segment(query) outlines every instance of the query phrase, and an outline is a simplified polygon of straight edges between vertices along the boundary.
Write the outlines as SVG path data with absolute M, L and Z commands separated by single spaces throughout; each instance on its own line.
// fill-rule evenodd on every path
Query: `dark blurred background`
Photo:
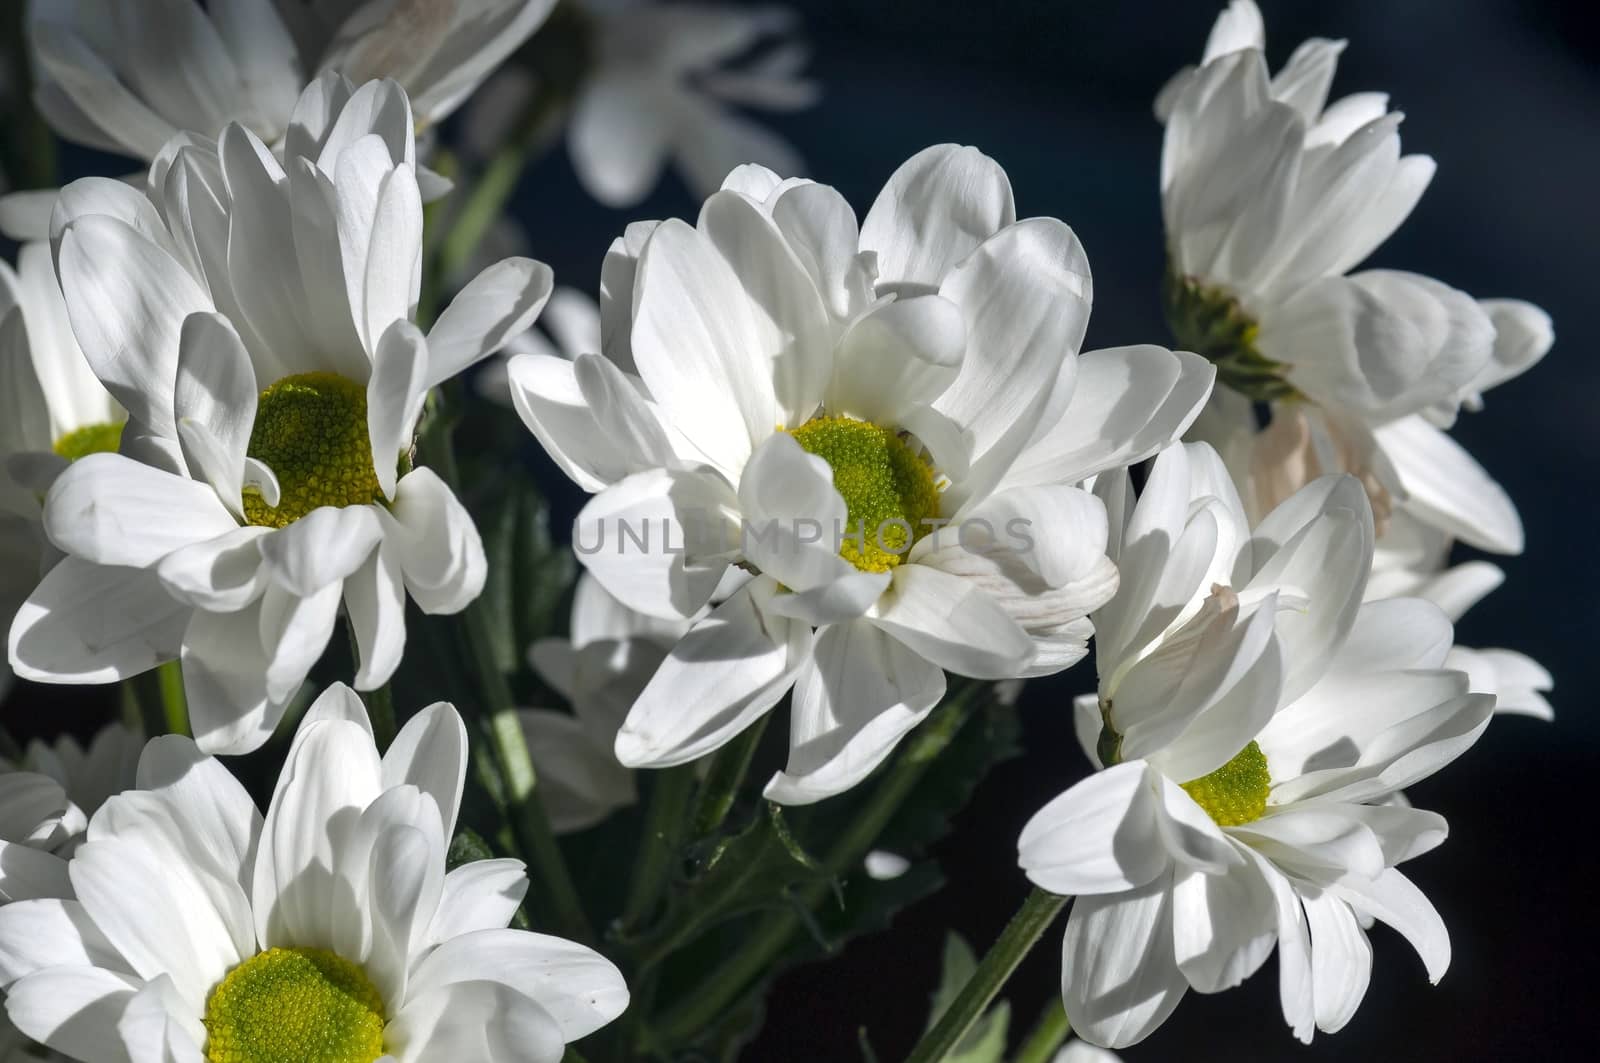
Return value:
M 1450 818 L 1454 837 L 1405 869 L 1436 903 L 1452 932 L 1455 959 L 1442 985 L 1432 988 L 1406 943 L 1384 927 L 1374 930 L 1375 972 L 1365 1004 L 1345 1031 L 1299 1047 L 1281 1021 L 1274 960 L 1242 988 L 1210 998 L 1193 994 L 1148 1042 L 1122 1053 L 1132 1063 L 1281 1060 L 1480 1061 L 1593 1058 L 1600 910 L 1595 809 L 1600 717 L 1591 706 L 1600 579 L 1594 559 L 1600 434 L 1600 325 L 1594 312 L 1599 274 L 1600 38 L 1586 5 L 1548 0 L 1263 0 L 1273 67 L 1309 35 L 1349 39 L 1334 91 L 1385 90 L 1405 113 L 1404 146 L 1436 157 L 1440 171 L 1418 210 L 1371 263 L 1430 274 L 1479 296 L 1521 296 L 1543 305 L 1556 319 L 1556 348 L 1530 375 L 1492 391 L 1484 413 L 1464 416 L 1456 434 L 1512 492 L 1527 526 L 1527 555 L 1499 561 L 1509 579 L 1458 627 L 1464 645 L 1514 647 L 1542 661 L 1556 676 L 1556 724 L 1502 717 L 1472 752 L 1410 795 Z M 946 140 L 977 145 L 1007 168 L 1020 214 L 1058 215 L 1075 227 L 1091 257 L 1098 295 L 1087 347 L 1166 340 L 1157 299 L 1164 254 L 1156 184 L 1161 137 L 1149 103 L 1171 72 L 1197 60 L 1220 3 L 1171 0 L 1069 3 L 1064 0 L 798 0 L 824 96 L 817 108 L 784 118 L 760 117 L 800 147 L 815 178 L 837 186 L 862 214 L 894 167 L 921 147 Z M 829 963 L 798 968 L 780 980 L 762 1035 L 741 1057 L 754 1063 L 841 1063 L 859 1060 L 862 1027 L 882 1060 L 902 1059 L 924 1024 L 947 928 L 961 932 L 981 954 L 1028 890 L 1015 865 L 1015 837 L 1028 816 L 1087 770 L 1070 731 L 1070 696 L 1094 685 L 1089 662 L 1062 676 L 1028 685 L 1021 702 L 1024 754 L 989 777 L 935 852 L 950 883 L 943 892 L 902 912 L 888 931 L 853 943 Z M 594 292 L 608 236 L 640 217 L 693 216 L 698 205 L 672 176 L 640 208 L 613 212 L 587 198 L 559 150 L 526 174 L 513 207 L 559 281 Z M 1057 988 L 1059 924 L 1008 987 L 1019 1036 Z M 9 721 L 22 733 L 53 732 L 89 692 L 24 686 L 8 706 Z M 581 500 L 541 455 L 539 483 L 555 486 L 555 527 L 564 529 Z

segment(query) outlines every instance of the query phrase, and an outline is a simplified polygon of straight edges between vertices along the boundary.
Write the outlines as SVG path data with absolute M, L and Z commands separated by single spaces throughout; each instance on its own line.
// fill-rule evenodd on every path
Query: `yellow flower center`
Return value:
M 382 999 L 360 968 L 329 951 L 315 948 L 274 948 L 253 957 L 231 971 L 209 996 L 203 1021 L 207 1031 L 206 1058 L 210 1063 L 372 1063 L 383 1055 L 384 1008 Z
M 791 434 L 804 450 L 825 460 L 831 468 L 834 486 L 846 504 L 848 518 L 839 554 L 861 571 L 884 572 L 900 564 L 913 545 L 934 528 L 925 522 L 939 517 L 939 493 L 931 466 L 895 430 L 870 422 L 840 417 L 819 417 L 793 430 Z
M 313 372 L 285 377 L 261 392 L 247 453 L 272 468 L 280 487 L 279 505 L 270 508 L 255 487 L 244 488 L 243 503 L 246 519 L 252 525 L 282 528 L 322 506 L 342 507 L 383 502 L 371 455 L 365 388 L 335 373 Z
M 124 425 L 120 422 L 107 422 L 87 425 L 66 433 L 54 442 L 52 449 L 58 456 L 73 462 L 92 453 L 114 453 L 118 451 Z
M 1271 784 L 1267 761 L 1257 742 L 1251 741 L 1243 750 L 1223 766 L 1204 776 L 1180 785 L 1195 800 L 1219 826 L 1237 826 L 1257 820 L 1264 813 Z

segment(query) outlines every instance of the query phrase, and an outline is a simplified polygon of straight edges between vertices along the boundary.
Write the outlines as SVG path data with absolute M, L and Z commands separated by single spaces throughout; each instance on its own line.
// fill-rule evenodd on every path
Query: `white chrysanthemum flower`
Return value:
M 587 191 L 603 204 L 622 208 L 640 202 L 655 186 L 669 160 L 698 198 L 711 194 L 734 166 L 754 162 L 784 173 L 799 173 L 803 167 L 796 151 L 778 136 L 730 110 L 728 105 L 786 111 L 809 107 L 818 96 L 815 85 L 799 76 L 809 51 L 798 43 L 784 44 L 749 62 L 730 68 L 727 64 L 761 42 L 789 32 L 796 20 L 788 9 L 769 6 L 742 8 L 726 4 L 676 5 L 637 0 L 581 0 L 577 14 L 586 16 L 593 64 L 581 83 L 567 126 L 567 145 L 577 173 Z
M 59 554 L 48 545 L 42 530 L 42 498 L 59 471 L 78 456 L 117 449 L 125 414 L 95 377 L 74 340 L 46 244 L 30 244 L 21 248 L 16 271 L 0 262 L 0 401 L 5 405 L 0 417 L 0 623 L 9 628 L 12 617 Z M 4 695 L 12 675 L 9 666 L 0 669 L 0 696 Z
M 1217 362 L 1220 387 L 1197 433 L 1228 454 L 1230 438 L 1243 435 L 1241 460 L 1250 465 L 1246 503 L 1261 514 L 1321 473 L 1347 471 L 1361 477 L 1372 498 L 1380 530 L 1395 506 L 1483 550 L 1518 553 L 1524 540 L 1516 510 L 1499 485 L 1445 432 L 1463 404 L 1473 409 L 1482 390 L 1523 371 L 1545 352 L 1552 336 L 1547 316 L 1529 304 L 1506 300 L 1478 301 L 1429 277 L 1383 269 L 1351 273 L 1410 215 L 1436 169 L 1428 156 L 1400 156 L 1399 113 L 1388 111 L 1384 93 L 1359 93 L 1326 103 L 1342 41 L 1306 41 L 1276 76 L 1268 77 L 1261 15 L 1251 0 L 1234 0 L 1215 24 L 1201 67 L 1184 71 L 1164 90 L 1156 108 L 1166 124 L 1161 183 L 1169 256 L 1166 315 L 1180 341 Z M 1256 439 L 1253 403 L 1272 403 L 1272 424 Z
M 1455 623 L 1473 606 L 1505 580 L 1504 572 L 1497 566 L 1482 559 L 1449 566 L 1450 538 L 1402 513 L 1397 515 L 1375 553 L 1373 574 L 1366 591 L 1367 600 L 1406 596 L 1423 598 L 1436 604 Z M 1554 719 L 1554 711 L 1545 695 L 1553 689 L 1553 678 L 1545 667 L 1523 653 L 1507 649 L 1474 649 L 1456 644 L 1445 659 L 1447 667 L 1468 673 L 1472 690 L 1496 696 L 1496 712 L 1526 715 L 1549 721 Z
M 517 410 L 566 473 L 597 496 L 581 513 L 574 535 L 583 563 L 617 599 L 646 614 L 685 619 L 707 604 L 730 570 L 759 573 L 693 626 L 636 702 L 616 740 L 619 760 L 635 767 L 687 763 L 722 745 L 795 689 L 789 764 L 767 787 L 769 798 L 795 804 L 835 794 L 863 779 L 945 694 L 945 670 L 985 679 L 1050 673 L 1082 658 L 1091 629 L 1084 615 L 1114 592 L 1117 571 L 1105 556 L 1105 510 L 1078 481 L 1146 457 L 1187 428 L 1209 389 L 1212 369 L 1200 358 L 1145 346 L 1077 355 L 1091 305 L 1087 259 L 1071 230 L 1055 218 L 1016 220 L 1009 182 L 998 165 L 974 149 L 943 146 L 921 152 L 894 174 L 862 226 L 835 190 L 744 166 L 705 204 L 696 227 L 677 220 L 635 224 L 614 245 L 601 272 L 602 350 L 572 359 L 521 355 L 510 368 Z
M 538 777 L 543 804 L 557 833 L 581 830 L 598 823 L 616 809 L 632 804 L 638 798 L 632 770 L 618 762 L 614 749 L 616 736 L 631 706 L 673 646 L 690 628 L 689 620 L 663 620 L 632 611 L 608 593 L 592 575 L 585 573 L 578 581 L 572 610 L 570 637 L 541 639 L 530 648 L 529 660 L 536 672 L 571 705 L 571 713 L 539 708 L 522 710 L 519 715 Z
M 466 511 L 432 470 L 410 467 L 413 434 L 427 390 L 488 354 L 531 323 L 551 290 L 549 268 L 527 259 L 503 261 L 468 284 L 425 337 L 412 322 L 420 281 L 422 213 L 415 177 L 412 120 L 403 91 L 392 82 L 371 82 L 351 96 L 347 83 L 325 77 L 306 93 L 290 130 L 286 171 L 253 133 L 231 125 L 217 144 L 181 137 L 153 168 L 148 197 L 118 182 L 87 178 L 64 189 L 55 217 L 57 266 L 73 329 L 99 379 L 130 414 L 120 454 L 91 454 L 62 473 L 48 495 L 44 518 L 50 539 L 69 555 L 51 571 L 19 612 L 10 633 L 10 661 L 20 675 L 53 682 L 92 683 L 124 678 L 181 655 L 196 737 L 208 752 L 244 752 L 264 742 L 328 641 L 342 605 L 360 648 L 356 687 L 371 690 L 391 676 L 404 650 L 406 596 L 430 613 L 454 613 L 478 595 L 486 573 L 481 543 Z
M 134 786 L 136 762 L 144 744 L 140 731 L 115 722 L 99 730 L 86 749 L 70 736 L 64 736 L 51 743 L 30 741 L 19 764 L 0 758 L 0 903 L 32 898 L 71 896 L 65 862 L 81 842 L 87 822 L 108 798 Z
M 1435 910 L 1395 866 L 1437 845 L 1447 833 L 1442 817 L 1387 800 L 1398 790 L 1434 772 L 1469 747 L 1487 725 L 1494 699 L 1468 692 L 1468 676 L 1445 668 L 1452 626 L 1434 605 L 1411 598 L 1362 604 L 1373 548 L 1373 526 L 1364 491 L 1350 476 L 1324 477 L 1299 491 L 1252 530 L 1221 462 L 1202 444 L 1165 451 L 1136 506 L 1128 507 L 1127 477 L 1106 477 L 1097 485 L 1112 515 L 1112 551 L 1127 578 L 1115 601 L 1095 613 L 1099 691 L 1076 704 L 1080 739 L 1096 762 L 1109 764 L 1041 809 L 1019 839 L 1019 862 L 1037 886 L 1076 896 L 1063 943 L 1063 1001 L 1075 1032 L 1096 1043 L 1118 1048 L 1141 1040 L 1163 1022 L 1187 990 L 1221 992 L 1254 973 L 1277 945 L 1282 1012 L 1298 1038 L 1341 1028 L 1358 1007 L 1370 978 L 1371 950 L 1362 926 L 1372 919 L 1391 924 L 1416 948 L 1435 982 L 1448 965 L 1450 940 Z
M 161 737 L 148 744 L 138 768 L 139 789 L 110 799 L 95 816 L 69 866 L 74 899 L 22 901 L 0 908 L 0 969 L 8 1014 L 22 1032 L 85 1063 L 159 1059 L 243 1063 L 337 1063 L 560 1060 L 566 1043 L 587 1035 L 622 1013 L 629 995 L 617 968 L 587 948 L 556 938 L 506 928 L 527 887 L 520 860 L 481 860 L 445 873 L 445 848 L 455 829 L 467 760 L 467 730 L 451 705 L 435 704 L 410 720 L 380 759 L 361 700 L 346 687 L 334 686 L 316 702 L 298 729 L 265 819 L 229 771 L 182 736 Z
M 1121 1063 L 1121 1057 L 1106 1049 L 1075 1039 L 1059 1050 L 1051 1063 Z
M 28 0 L 27 25 L 37 107 L 54 130 L 66 140 L 147 161 L 155 160 L 173 137 L 185 132 L 211 134 L 232 122 L 244 126 L 266 144 L 281 149 L 303 89 L 323 75 L 335 72 L 358 83 L 388 77 L 408 91 L 419 128 L 438 122 L 459 107 L 486 76 L 538 28 L 553 7 L 553 0 L 158 0 Z M 14 194 L 0 201 L 0 225 L 15 238 L 43 238 L 56 190 Z

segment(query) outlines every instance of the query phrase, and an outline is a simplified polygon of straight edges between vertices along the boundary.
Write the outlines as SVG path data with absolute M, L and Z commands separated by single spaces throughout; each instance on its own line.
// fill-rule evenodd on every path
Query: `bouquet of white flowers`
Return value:
M 776 974 L 872 930 L 941 883 L 925 853 L 980 780 L 1015 751 L 1019 685 L 1076 667 L 1080 779 L 1024 822 L 997 822 L 1033 892 L 982 958 L 953 936 L 927 1028 L 905 1063 L 1094 1063 L 1155 1033 L 1185 995 L 1236 987 L 1276 952 L 1283 1021 L 1304 1042 L 1349 1023 L 1369 987 L 1374 921 L 1403 934 L 1436 982 L 1451 960 L 1444 921 L 1399 866 L 1444 841 L 1447 823 L 1403 793 L 1465 752 L 1501 710 L 1550 717 L 1548 673 L 1516 650 L 1457 647 L 1452 622 L 1503 577 L 1486 561 L 1448 566 L 1453 542 L 1508 555 L 1524 548 L 1518 510 L 1449 429 L 1552 345 L 1551 320 L 1532 303 L 1475 297 L 1413 272 L 1357 267 L 1405 221 L 1435 173 L 1431 158 L 1404 154 L 1386 95 L 1328 96 L 1343 41 L 1309 40 L 1274 74 L 1252 0 L 1231 0 L 1200 57 L 1159 91 L 1166 345 L 1082 349 L 1094 296 L 1090 257 L 1065 221 L 1019 213 L 1004 167 L 977 148 L 939 143 L 906 159 L 867 204 L 799 175 L 797 152 L 744 114 L 813 103 L 793 14 L 777 8 L 552 0 L 34 0 L 15 13 L 12 99 L 0 224 L 20 249 L 0 271 L 0 578 L 10 670 L 36 683 L 120 685 L 123 716 L 92 738 L 0 746 L 0 1057 L 111 1063 L 609 1063 L 730 1059 L 755 1031 Z M 597 288 L 521 255 L 505 211 L 520 174 L 562 136 L 582 186 L 613 208 L 641 202 L 669 161 L 703 202 L 693 219 L 633 220 L 608 240 Z M 1059 999 L 1016 1046 L 1000 991 L 1067 907 Z M 137 161 L 56 187 L 54 137 Z M 557 470 L 587 497 L 568 534 L 551 531 L 546 495 Z

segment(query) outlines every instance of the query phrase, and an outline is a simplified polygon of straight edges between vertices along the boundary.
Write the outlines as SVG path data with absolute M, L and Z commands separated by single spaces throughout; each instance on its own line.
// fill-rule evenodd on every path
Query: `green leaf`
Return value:
M 1009 1002 L 1001 1002 L 981 1015 L 967 1033 L 944 1058 L 943 1063 L 999 1063 L 1005 1053 L 1010 1015 Z M 929 1019 L 925 1029 L 930 1029 L 955 1001 L 977 967 L 977 958 L 968 944 L 959 935 L 952 932 L 946 938 L 941 979 L 932 999 Z
M 485 840 L 474 831 L 468 828 L 461 828 L 451 841 L 446 854 L 446 870 L 453 870 L 464 864 L 495 857 L 493 851 Z
M 570 549 L 556 544 L 550 535 L 548 507 L 536 489 L 524 478 L 513 476 L 487 506 L 480 525 L 484 530 L 484 544 L 488 565 L 488 579 L 483 593 L 494 621 L 492 628 L 494 659 L 504 674 L 518 672 L 529 644 L 564 628 L 563 604 L 575 577 L 576 561 Z

